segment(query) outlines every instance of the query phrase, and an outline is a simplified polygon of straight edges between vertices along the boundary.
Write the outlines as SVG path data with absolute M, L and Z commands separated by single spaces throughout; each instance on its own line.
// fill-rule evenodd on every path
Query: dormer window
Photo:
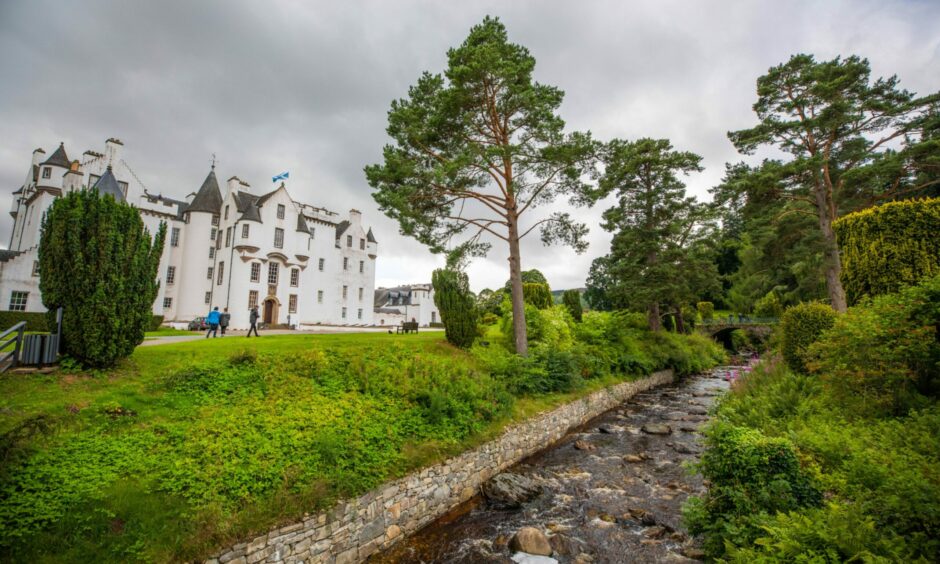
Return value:
M 277 209 L 277 218 L 280 219 L 284 219 L 286 210 L 285 206 L 282 204 L 278 204 Z
M 47 179 L 51 178 L 51 167 L 44 167 L 42 173 L 42 177 L 43 179 Z

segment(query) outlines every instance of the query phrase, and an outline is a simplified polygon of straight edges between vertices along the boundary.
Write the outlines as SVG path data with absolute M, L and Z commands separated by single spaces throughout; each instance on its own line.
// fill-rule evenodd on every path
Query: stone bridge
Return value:
M 779 318 L 749 318 L 737 319 L 720 318 L 698 323 L 695 328 L 697 332 L 708 336 L 730 348 L 731 338 L 731 332 L 738 329 L 744 330 L 751 336 L 763 340 L 769 337 L 773 329 L 779 322 Z

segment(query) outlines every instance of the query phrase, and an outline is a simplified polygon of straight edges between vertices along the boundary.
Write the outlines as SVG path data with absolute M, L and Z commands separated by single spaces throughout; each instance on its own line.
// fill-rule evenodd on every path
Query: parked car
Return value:
M 188 330 L 193 331 L 200 331 L 208 329 L 208 325 L 205 317 L 200 316 L 189 322 L 188 326 Z

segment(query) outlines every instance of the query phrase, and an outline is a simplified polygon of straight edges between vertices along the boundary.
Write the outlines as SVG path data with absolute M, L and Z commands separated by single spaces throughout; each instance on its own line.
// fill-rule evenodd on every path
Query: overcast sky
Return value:
M 429 281 L 431 270 L 444 262 L 418 243 L 399 235 L 396 223 L 383 216 L 372 199 L 362 168 L 380 159 L 390 101 L 403 96 L 423 71 L 442 72 L 447 48 L 461 44 L 471 27 L 488 14 L 502 18 L 512 41 L 526 45 L 537 60 L 536 79 L 566 91 L 561 113 L 570 130 L 591 130 L 597 139 L 666 137 L 678 148 L 703 155 L 705 171 L 687 178 L 690 192 L 702 198 L 720 180 L 725 162 L 740 160 L 725 132 L 754 125 L 755 78 L 796 52 L 808 52 L 821 59 L 856 54 L 869 58 L 876 76 L 898 74 L 903 87 L 921 94 L 940 90 L 940 1 L 845 0 L 828 2 L 688 1 L 471 2 L 417 1 L 334 2 L 290 1 L 113 1 L 63 2 L 0 0 L 0 196 L 17 190 L 28 169 L 33 148 L 42 147 L 49 153 L 63 140 L 72 159 L 87 149 L 102 150 L 105 138 L 118 137 L 125 143 L 125 159 L 150 190 L 179 198 L 198 188 L 207 173 L 212 152 L 218 155 L 220 178 L 238 175 L 259 192 L 271 189 L 271 175 L 290 170 L 289 190 L 294 199 L 342 212 L 360 208 L 380 243 L 376 285 Z M 523 269 L 539 268 L 556 289 L 583 286 L 592 259 L 609 251 L 610 235 L 599 228 L 601 207 L 574 212 L 591 226 L 591 248 L 581 256 L 566 248 L 543 248 L 535 236 L 523 245 Z M 473 289 L 502 285 L 508 276 L 507 249 L 498 243 L 487 259 L 478 259 L 468 268 Z M 7 243 L 13 220 L 4 212 L 0 218 L 0 245 Z

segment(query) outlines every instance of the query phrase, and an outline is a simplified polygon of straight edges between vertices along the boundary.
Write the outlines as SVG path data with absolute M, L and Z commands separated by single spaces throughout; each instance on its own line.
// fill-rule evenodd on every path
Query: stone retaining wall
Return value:
M 208 564 L 251 564 L 259 562 L 315 563 L 348 564 L 362 561 L 372 554 L 394 544 L 404 536 L 414 532 L 476 494 L 482 484 L 506 468 L 558 441 L 572 429 L 609 410 L 638 393 L 673 381 L 673 372 L 667 369 L 637 381 L 626 382 L 601 390 L 506 429 L 500 437 L 445 461 L 383 485 L 357 498 L 339 503 L 331 510 L 310 516 L 302 521 L 273 530 L 248 542 L 237 544 L 207 561 Z

